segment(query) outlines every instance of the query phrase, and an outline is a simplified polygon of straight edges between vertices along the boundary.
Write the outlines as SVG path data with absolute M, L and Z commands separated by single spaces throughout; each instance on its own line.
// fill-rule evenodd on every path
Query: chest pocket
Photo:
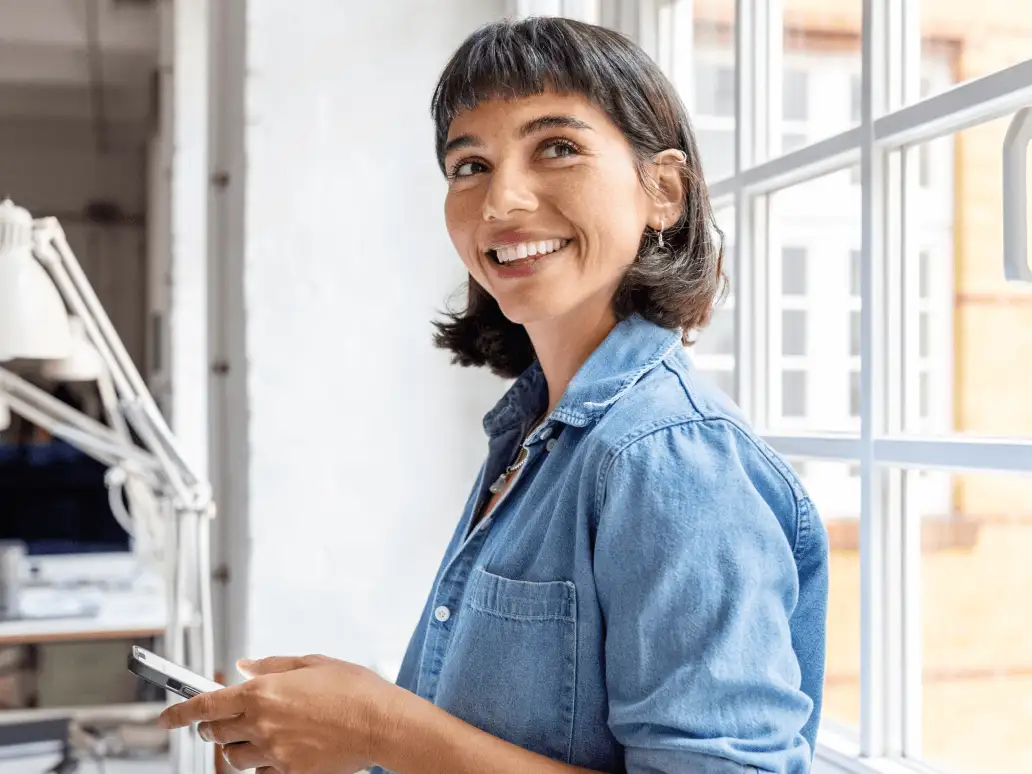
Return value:
M 551 758 L 568 763 L 571 752 L 576 682 L 576 589 L 572 581 L 532 582 L 507 579 L 477 567 L 471 574 L 463 604 L 440 674 L 436 703 L 454 715 L 494 735 Z

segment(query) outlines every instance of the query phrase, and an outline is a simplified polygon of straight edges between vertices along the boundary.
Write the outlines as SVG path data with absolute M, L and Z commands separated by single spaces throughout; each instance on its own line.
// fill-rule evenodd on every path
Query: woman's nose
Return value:
M 537 198 L 532 189 L 527 173 L 515 165 L 502 165 L 497 166 L 491 175 L 483 206 L 483 217 L 485 221 L 510 219 L 515 212 L 533 212 L 537 207 Z

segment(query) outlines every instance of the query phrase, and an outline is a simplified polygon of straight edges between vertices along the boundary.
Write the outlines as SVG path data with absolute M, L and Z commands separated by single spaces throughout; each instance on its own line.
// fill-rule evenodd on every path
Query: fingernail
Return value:
M 237 661 L 237 667 L 246 669 L 254 665 L 255 661 L 252 659 L 241 659 Z
M 159 728 L 168 729 L 170 725 L 167 717 L 163 714 L 158 717 L 156 722 Z

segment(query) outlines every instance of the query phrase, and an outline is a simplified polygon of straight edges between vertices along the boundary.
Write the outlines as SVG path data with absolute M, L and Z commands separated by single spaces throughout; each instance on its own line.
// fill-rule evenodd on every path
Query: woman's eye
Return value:
M 542 151 L 541 157 L 546 159 L 553 158 L 560 158 L 577 154 L 577 149 L 571 144 L 563 142 L 554 142 L 545 147 Z
M 484 170 L 484 165 L 480 162 L 473 160 L 460 163 L 452 168 L 451 178 L 460 178 L 469 177 Z

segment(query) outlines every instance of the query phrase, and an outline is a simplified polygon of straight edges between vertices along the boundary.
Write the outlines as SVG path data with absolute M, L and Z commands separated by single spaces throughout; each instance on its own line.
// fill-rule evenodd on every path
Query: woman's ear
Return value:
M 684 169 L 686 161 L 686 154 L 678 149 L 670 148 L 655 155 L 649 170 L 653 182 L 651 193 L 654 205 L 648 224 L 654 229 L 667 228 L 677 223 L 682 214 L 685 194 Z

